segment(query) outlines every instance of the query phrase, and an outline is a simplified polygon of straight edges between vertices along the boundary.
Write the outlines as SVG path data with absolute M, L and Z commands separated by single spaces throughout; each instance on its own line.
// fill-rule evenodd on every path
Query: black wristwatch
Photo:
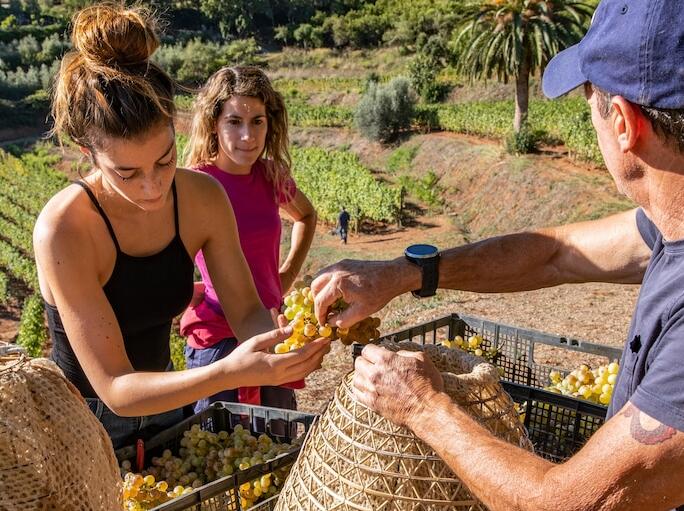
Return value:
M 412 291 L 413 296 L 420 298 L 435 296 L 439 281 L 439 261 L 440 257 L 438 249 L 434 246 L 425 244 L 416 244 L 410 246 L 405 249 L 405 255 L 406 259 L 421 268 L 422 278 L 422 284 L 420 289 Z

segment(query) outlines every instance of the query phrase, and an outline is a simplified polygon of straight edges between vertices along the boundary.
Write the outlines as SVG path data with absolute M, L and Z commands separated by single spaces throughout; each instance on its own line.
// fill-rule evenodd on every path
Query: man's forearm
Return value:
M 543 288 L 563 283 L 563 279 L 553 264 L 559 241 L 551 236 L 539 233 L 530 232 L 500 236 L 442 251 L 439 266 L 439 287 L 443 289 L 453 289 L 489 293 L 522 291 Z M 398 258 L 390 262 L 393 269 L 385 282 L 394 289 L 394 296 L 422 287 L 420 269 L 403 258 Z
M 441 393 L 428 397 L 424 411 L 411 419 L 409 426 L 417 436 L 430 445 L 472 492 L 479 499 L 492 511 L 541 511 L 547 509 L 565 509 L 561 501 L 552 496 L 552 490 L 545 480 L 555 465 L 526 451 L 493 436 L 450 400 L 446 394 Z
M 439 288 L 481 292 L 510 292 L 530 290 L 553 286 L 563 282 L 553 262 L 560 243 L 555 238 L 546 234 L 535 232 L 525 232 L 495 237 L 478 242 L 446 250 L 441 253 Z

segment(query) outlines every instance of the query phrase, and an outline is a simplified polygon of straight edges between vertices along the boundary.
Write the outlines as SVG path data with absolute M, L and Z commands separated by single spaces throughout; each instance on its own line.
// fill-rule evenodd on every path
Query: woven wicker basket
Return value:
M 39 511 L 47 510 L 76 511 L 84 510 L 109 511 L 122 509 L 119 471 L 111 442 L 104 428 L 91 412 L 77 390 L 67 381 L 58 367 L 51 361 L 44 359 L 32 359 L 20 354 L 0 355 L 0 511 Z
M 276 511 L 351 510 L 376 511 L 407 510 L 486 510 L 434 451 L 406 428 L 396 426 L 355 400 L 351 387 L 352 373 L 343 380 L 325 411 L 312 429 L 281 493 Z M 384 344 L 387 349 L 422 350 L 428 354 L 444 377 L 446 393 L 486 428 L 500 438 L 530 450 L 531 445 L 515 411 L 513 402 L 500 385 L 496 368 L 480 359 L 459 350 L 403 342 Z

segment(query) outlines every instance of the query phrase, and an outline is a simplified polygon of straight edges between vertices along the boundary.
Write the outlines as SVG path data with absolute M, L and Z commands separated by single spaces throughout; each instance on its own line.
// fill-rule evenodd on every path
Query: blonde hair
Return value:
M 74 15 L 71 37 L 74 49 L 63 57 L 55 83 L 52 100 L 53 134 L 70 137 L 75 143 L 90 148 L 98 147 L 102 137 L 129 138 L 144 133 L 159 122 L 173 122 L 175 83 L 166 73 L 149 59 L 160 44 L 157 32 L 157 21 L 148 10 L 141 7 L 126 8 L 122 3 L 108 2 L 84 8 Z
M 192 167 L 212 162 L 218 155 L 218 139 L 216 131 L 216 123 L 225 102 L 234 96 L 247 96 L 259 98 L 264 104 L 268 121 L 268 130 L 266 138 L 264 156 L 272 160 L 273 165 L 266 165 L 267 177 L 273 184 L 276 192 L 284 191 L 284 184 L 290 177 L 291 158 L 289 153 L 288 122 L 286 107 L 283 98 L 273 87 L 265 73 L 259 68 L 251 66 L 223 67 L 211 76 L 198 94 L 193 106 L 194 111 L 190 138 L 185 153 L 185 165 Z

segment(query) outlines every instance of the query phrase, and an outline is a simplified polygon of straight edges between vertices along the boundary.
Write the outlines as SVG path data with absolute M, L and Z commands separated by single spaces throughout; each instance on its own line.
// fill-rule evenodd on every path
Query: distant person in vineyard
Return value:
M 342 209 L 338 217 L 338 227 L 339 233 L 341 240 L 344 244 L 347 244 L 347 239 L 350 216 L 346 210 L 344 206 L 342 206 Z
M 370 344 L 356 361 L 354 384 L 359 400 L 395 422 L 409 427 L 443 457 L 461 480 L 492 510 L 609 510 L 632 511 L 684 510 L 684 202 L 684 11 L 680 2 L 656 1 L 603 0 L 597 9 L 592 26 L 581 43 L 560 53 L 548 64 L 543 81 L 544 92 L 555 98 L 583 86 L 605 163 L 619 190 L 638 204 L 639 208 L 599 220 L 497 237 L 444 251 L 409 248 L 409 258 L 373 262 L 343 261 L 327 269 L 312 283 L 319 317 L 340 297 L 352 305 L 332 322 L 345 327 L 383 307 L 392 298 L 413 289 L 421 296 L 431 296 L 437 287 L 482 292 L 514 292 L 588 281 L 642 284 L 605 425 L 596 432 L 581 451 L 559 466 L 498 440 L 470 418 L 443 393 L 441 377 L 426 357 L 411 353 L 393 353 Z
M 93 169 L 86 177 L 56 194 L 43 209 L 34 229 L 34 244 L 41 290 L 44 297 L 53 345 L 52 358 L 79 390 L 110 435 L 115 448 L 145 434 L 173 425 L 183 418 L 182 407 L 213 393 L 245 385 L 276 385 L 301 379 L 319 366 L 329 343 L 321 339 L 298 351 L 282 355 L 269 354 L 270 348 L 290 335 L 289 326 L 274 330 L 274 315 L 261 303 L 241 250 L 233 211 L 220 184 L 205 174 L 177 168 L 174 126 L 174 83 L 150 58 L 159 43 L 154 20 L 145 10 L 111 3 L 91 6 L 79 11 L 73 21 L 73 50 L 64 57 L 56 81 L 52 109 L 55 133 L 69 137 L 91 161 Z M 171 320 L 187 308 L 193 293 L 193 257 L 201 250 L 222 306 L 237 337 L 244 341 L 230 356 L 207 366 L 176 372 L 171 370 L 169 339 Z
M 262 303 L 268 308 L 280 308 L 283 294 L 291 287 L 306 258 L 316 228 L 316 213 L 309 200 L 296 186 L 290 172 L 290 166 L 287 113 L 283 98 L 274 89 L 264 72 L 254 67 L 225 67 L 212 75 L 198 96 L 193 109 L 192 131 L 187 150 L 187 165 L 216 179 L 225 189 L 232 205 L 242 249 Z M 196 284 L 196 293 L 192 304 L 181 319 L 181 333 L 188 338 L 185 355 L 188 368 L 204 367 L 228 355 L 237 348 L 238 344 L 232 325 L 226 318 L 208 270 L 204 254 L 201 250 L 194 258 L 203 280 Z M 194 409 L 199 412 L 215 401 L 244 402 L 284 408 L 296 408 L 294 389 L 303 387 L 301 380 L 285 387 L 266 386 L 259 388 L 224 389 L 197 402 Z M 290 250 L 284 262 L 280 264 L 281 221 L 279 209 L 293 219 Z

